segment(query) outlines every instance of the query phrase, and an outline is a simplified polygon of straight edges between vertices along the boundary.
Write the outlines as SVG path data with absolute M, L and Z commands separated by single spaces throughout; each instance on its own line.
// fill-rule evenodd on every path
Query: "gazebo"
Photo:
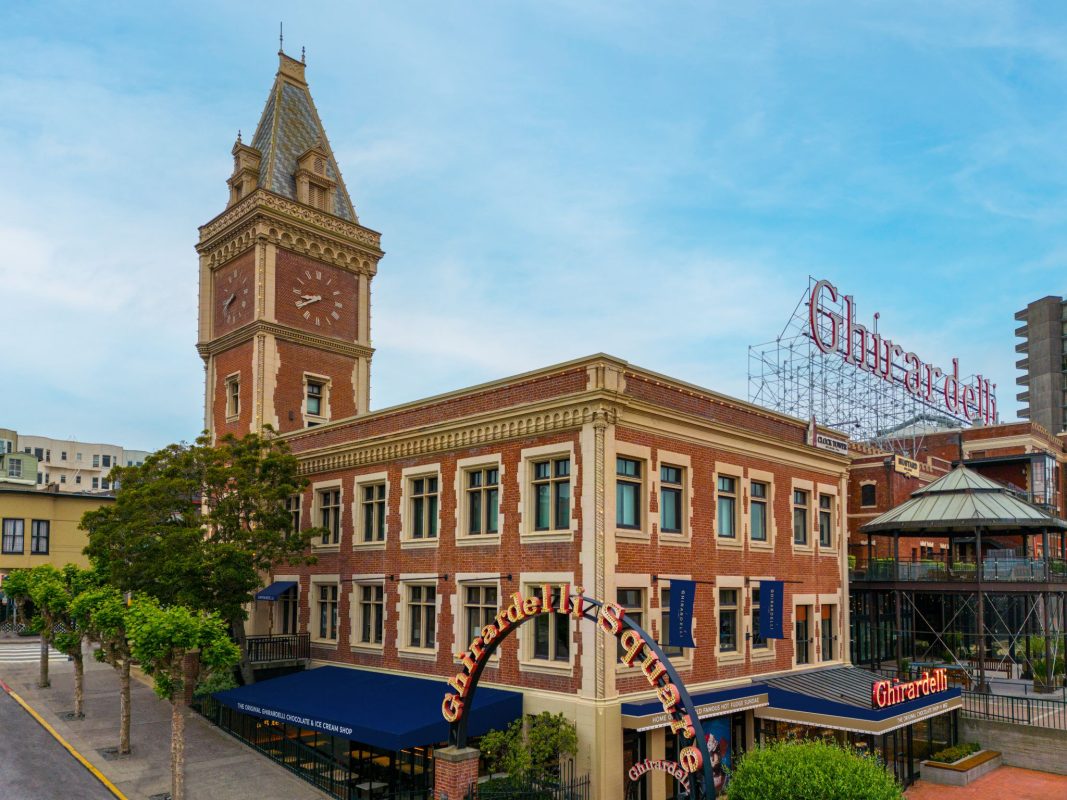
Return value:
M 950 595 L 954 603 L 961 595 L 976 602 L 977 665 L 979 690 L 987 690 L 986 669 L 995 665 L 987 658 L 985 621 L 987 594 L 1022 597 L 1028 624 L 1040 604 L 1042 632 L 1063 631 L 1064 595 L 1067 590 L 1067 523 L 1017 496 L 1010 488 L 961 465 L 941 478 L 913 492 L 911 498 L 859 528 L 867 537 L 867 569 L 854 577 L 853 591 L 867 591 L 875 609 L 878 594 L 891 593 L 895 602 L 895 645 L 898 665 L 903 661 L 903 604 L 906 599 L 915 613 L 917 595 L 942 595 L 942 629 L 939 633 L 926 621 L 937 638 L 951 630 L 957 615 L 944 624 L 944 595 Z M 937 540 L 938 554 L 924 552 L 924 557 L 901 561 L 901 540 Z M 874 558 L 875 537 L 888 537 L 892 557 Z M 1051 636 L 1045 635 L 1045 665 L 1051 665 Z M 1012 645 L 1021 632 L 1008 630 L 1013 634 Z M 1058 601 L 1054 620 L 1053 600 Z

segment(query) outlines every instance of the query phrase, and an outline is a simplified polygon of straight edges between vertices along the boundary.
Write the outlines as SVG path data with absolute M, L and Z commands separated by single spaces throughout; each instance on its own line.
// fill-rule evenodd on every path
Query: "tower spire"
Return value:
M 284 23 L 280 21 L 279 26 L 279 53 L 284 53 Z

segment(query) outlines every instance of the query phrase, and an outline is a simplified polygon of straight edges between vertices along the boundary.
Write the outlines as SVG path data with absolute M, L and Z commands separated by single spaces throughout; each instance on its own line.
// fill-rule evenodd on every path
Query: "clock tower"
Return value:
M 213 434 L 258 432 L 267 424 L 284 433 L 364 413 L 368 409 L 370 364 L 373 353 L 370 337 L 370 285 L 381 257 L 380 234 L 360 224 L 306 83 L 304 63 L 279 52 L 279 69 L 251 143 L 238 138 L 233 148 L 233 174 L 228 178 L 229 198 L 226 210 L 199 229 L 200 290 L 198 350 L 206 365 L 205 428 Z

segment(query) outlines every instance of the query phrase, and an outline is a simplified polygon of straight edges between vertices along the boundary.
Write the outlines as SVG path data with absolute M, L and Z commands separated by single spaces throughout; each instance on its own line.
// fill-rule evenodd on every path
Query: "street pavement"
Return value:
M 145 800 L 153 795 L 170 792 L 170 705 L 156 697 L 145 677 L 136 673 L 131 689 L 132 723 L 131 727 L 132 755 L 107 759 L 103 751 L 118 745 L 118 674 L 111 666 L 97 662 L 87 654 L 85 661 L 85 719 L 71 720 L 64 716 L 73 709 L 73 666 L 64 656 L 51 662 L 51 689 L 36 688 L 38 662 L 0 662 L 0 677 L 76 750 L 111 781 L 130 800 Z M 189 710 L 186 716 L 186 793 L 189 800 L 324 800 L 327 796 Z M 0 690 L 0 800 L 58 800 L 62 798 L 108 798 L 111 793 L 92 794 L 82 789 L 68 791 L 52 783 L 62 764 L 83 772 L 85 780 L 104 788 L 22 709 Z M 24 740 L 22 735 L 10 736 L 7 718 L 20 716 L 60 749 L 55 757 L 30 745 L 13 753 L 11 739 Z M 8 792 L 9 786 L 19 775 L 13 762 L 25 763 L 27 769 L 39 774 L 49 790 L 43 794 Z M 15 642 L 0 641 L 0 656 L 6 647 L 20 647 L 25 641 Z
M 113 795 L 77 761 L 26 711 L 4 692 L 0 691 L 0 796 L 8 800 L 54 800 L 58 798 L 83 798 L 87 800 L 113 800 Z

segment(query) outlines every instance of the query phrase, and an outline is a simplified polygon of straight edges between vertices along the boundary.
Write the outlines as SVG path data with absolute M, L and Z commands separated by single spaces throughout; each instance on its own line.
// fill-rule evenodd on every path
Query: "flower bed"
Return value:
M 965 786 L 1002 765 L 1002 754 L 997 751 L 980 750 L 974 751 L 977 745 L 962 745 L 938 752 L 934 757 L 946 759 L 955 757 L 955 761 L 927 760 L 920 763 L 920 773 L 923 780 L 942 785 Z

